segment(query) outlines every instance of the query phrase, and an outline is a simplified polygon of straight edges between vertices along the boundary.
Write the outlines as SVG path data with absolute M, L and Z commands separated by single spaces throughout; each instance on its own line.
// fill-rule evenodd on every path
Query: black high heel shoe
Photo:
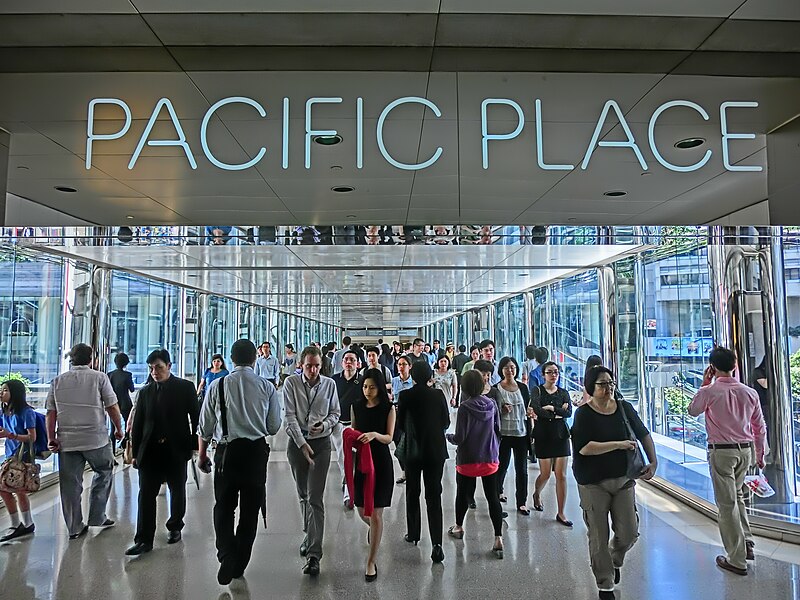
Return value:
M 378 576 L 378 572 L 377 565 L 375 567 L 375 573 L 370 575 L 365 573 L 365 581 L 368 582 L 372 582 L 376 580 Z
M 407 542 L 409 543 L 413 543 L 416 547 L 417 545 L 419 540 L 415 540 L 410 538 L 409 534 L 405 534 L 403 539 Z

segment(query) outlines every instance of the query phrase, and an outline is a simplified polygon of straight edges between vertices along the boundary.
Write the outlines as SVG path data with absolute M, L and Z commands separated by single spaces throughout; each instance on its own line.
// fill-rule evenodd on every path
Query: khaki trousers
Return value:
M 578 485 L 580 504 L 587 529 L 591 567 L 599 590 L 614 591 L 614 569 L 622 567 L 625 555 L 637 541 L 639 520 L 635 502 L 635 481 L 625 477 L 604 480 L 596 484 Z M 610 542 L 609 515 L 614 535 Z
M 709 468 L 714 490 L 716 504 L 718 508 L 718 526 L 728 562 L 737 568 L 746 569 L 746 541 L 752 541 L 752 536 L 744 502 L 744 478 L 751 464 L 752 452 L 750 448 L 708 449 Z

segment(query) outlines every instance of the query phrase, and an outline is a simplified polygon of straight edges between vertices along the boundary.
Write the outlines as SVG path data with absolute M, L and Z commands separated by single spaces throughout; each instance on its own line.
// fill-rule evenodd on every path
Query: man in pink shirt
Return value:
M 757 393 L 731 376 L 737 364 L 735 354 L 726 348 L 716 347 L 710 354 L 710 366 L 706 368 L 702 385 L 689 406 L 688 413 L 694 417 L 704 413 L 708 440 L 708 463 L 718 509 L 718 524 L 722 540 L 727 556 L 716 556 L 716 564 L 721 568 L 740 575 L 747 575 L 747 560 L 754 560 L 754 544 L 745 508 L 743 488 L 744 478 L 751 464 L 754 448 L 756 463 L 763 469 L 766 443 L 766 428 Z

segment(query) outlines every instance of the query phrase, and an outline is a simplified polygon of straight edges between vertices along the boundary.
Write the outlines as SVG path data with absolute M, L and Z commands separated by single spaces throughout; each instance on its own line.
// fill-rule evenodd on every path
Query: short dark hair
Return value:
M 351 354 L 356 357 L 357 360 L 360 361 L 360 357 L 358 353 L 355 350 L 351 349 L 347 349 L 342 355 L 342 359 L 349 354 Z
M 321 351 L 318 347 L 314 346 L 306 346 L 302 351 L 300 357 L 300 363 L 301 365 L 305 363 L 305 359 L 309 356 L 316 356 L 321 357 Z
M 553 361 L 547 361 L 541 365 L 541 370 L 543 375 L 549 366 L 555 366 L 559 371 L 561 370 L 558 364 Z M 567 366 L 567 370 L 571 369 Z
M 411 377 L 415 384 L 420 385 L 426 385 L 432 377 L 432 370 L 427 361 L 422 360 L 418 360 L 411 364 Z M 410 360 L 406 358 L 407 361 Z
M 231 359 L 235 366 L 248 366 L 253 364 L 256 359 L 256 348 L 252 341 L 245 339 L 238 339 L 231 347 Z
M 149 354 L 146 360 L 146 364 L 150 365 L 154 363 L 158 360 L 164 361 L 163 362 L 168 365 L 171 364 L 171 358 L 169 353 L 166 349 L 162 348 L 153 351 Z
M 732 371 L 736 366 L 736 356 L 734 352 L 724 347 L 717 346 L 709 353 L 709 361 L 714 368 L 719 371 L 728 372 Z
M 542 364 L 548 360 L 550 355 L 548 349 L 542 346 L 537 348 L 535 352 L 535 359 L 538 363 Z
M 365 354 L 371 352 L 373 352 L 379 355 L 381 354 L 381 350 L 376 346 L 369 346 L 364 349 L 365 350 Z
M 271 343 L 269 341 L 265 341 L 260 344 L 261 346 L 266 345 L 271 347 Z
M 473 369 L 466 372 L 461 378 L 461 386 L 463 393 L 466 398 L 474 398 L 479 396 L 482 394 L 484 387 L 484 380 L 479 371 Z
M 423 339 L 418 337 L 413 340 L 413 345 L 416 345 L 421 343 L 424 344 L 424 340 Z
M 598 355 L 590 355 L 586 361 L 584 373 L 584 381 L 587 379 L 592 368 L 602 365 L 602 358 Z
M 466 351 L 466 347 L 464 344 L 460 344 L 458 347 L 459 352 L 463 353 L 464 352 Z
M 291 350 L 293 352 L 295 351 L 294 347 L 292 343 L 288 343 L 283 346 L 287 349 Z
M 535 360 L 536 358 L 536 346 L 532 345 L 527 345 L 525 348 L 525 355 L 527 360 Z
M 396 358 L 396 365 L 401 360 L 405 361 L 409 366 L 410 368 L 412 365 L 411 361 L 406 355 L 402 355 Z M 421 363 L 427 361 L 417 361 Z
M 434 342 L 432 343 L 439 343 L 440 345 L 440 340 L 436 339 L 432 341 Z
M 506 356 L 501 358 L 498 364 L 498 371 L 501 375 L 503 370 L 507 365 L 508 363 L 512 363 L 515 368 L 515 377 L 520 376 L 520 370 L 519 366 L 517 362 L 514 358 L 509 356 Z
M 474 362 L 473 369 L 485 373 L 494 373 L 494 367 L 491 362 L 483 359 L 479 359 Z
M 212 364 L 214 360 L 219 360 L 223 363 L 223 367 L 225 363 L 225 359 L 223 355 L 219 353 L 217 353 L 212 355 L 211 360 Z
M 91 364 L 94 353 L 92 347 L 83 343 L 78 343 L 72 347 L 68 354 L 70 361 L 73 366 L 85 366 Z
M 117 353 L 114 359 L 114 362 L 118 369 L 122 369 L 130 363 L 130 360 L 127 354 L 123 352 L 119 352 L 121 353 Z
M 602 364 L 589 369 L 584 380 L 584 386 L 586 391 L 589 395 L 593 395 L 595 390 L 596 382 L 600 374 L 607 373 L 613 380 L 613 372 Z
M 474 344 L 470 346 L 470 353 L 471 353 L 476 350 L 479 350 L 479 348 L 477 344 Z
M 486 339 L 482 340 L 478 346 L 479 350 L 482 350 L 491 345 L 491 346 L 496 348 L 495 342 L 491 339 Z
M 352 340 L 350 336 L 344 336 L 342 340 L 343 345 L 345 345 L 349 346 L 352 342 Z

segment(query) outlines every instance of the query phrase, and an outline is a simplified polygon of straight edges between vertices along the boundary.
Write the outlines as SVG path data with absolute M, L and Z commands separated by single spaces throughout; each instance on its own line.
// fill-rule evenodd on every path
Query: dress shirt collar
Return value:
M 312 383 L 305 375 L 306 374 L 302 373 L 301 376 L 302 381 L 304 385 L 310 388 L 312 388 L 319 384 L 321 381 L 321 376 L 317 376 L 316 382 Z
M 71 365 L 70 370 L 78 371 L 87 370 L 91 370 L 89 366 L 90 365 Z
M 240 371 L 249 369 L 249 370 L 253 371 L 253 367 L 249 365 L 237 365 L 234 367 L 234 371 Z

